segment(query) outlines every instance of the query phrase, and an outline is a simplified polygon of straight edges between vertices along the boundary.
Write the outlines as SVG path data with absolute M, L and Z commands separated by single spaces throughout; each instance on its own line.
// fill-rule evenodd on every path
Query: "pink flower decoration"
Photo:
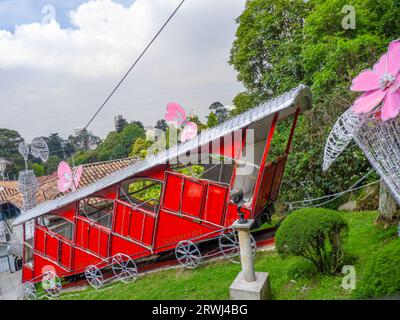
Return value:
M 165 120 L 172 122 L 179 126 L 183 127 L 180 137 L 181 142 L 185 142 L 194 138 L 197 134 L 198 128 L 196 123 L 189 121 L 185 111 L 183 107 L 176 103 L 169 103 L 167 106 L 167 112 L 165 116 Z
M 382 104 L 380 111 L 382 120 L 385 121 L 392 119 L 398 116 L 400 112 L 400 53 L 400 40 L 397 40 L 390 43 L 387 53 L 383 55 L 375 65 L 374 64 L 373 70 L 365 70 L 358 76 L 354 79 L 350 89 L 353 91 L 364 92 L 356 101 L 352 107 L 352 110 L 356 113 L 366 113 L 370 112 Z
M 58 169 L 58 190 L 63 193 L 68 191 L 69 190 L 73 191 L 74 193 L 77 189 L 80 182 L 83 171 L 83 167 L 81 166 L 80 166 L 74 170 L 69 166 L 69 164 L 64 161 L 63 161 L 59 164 Z

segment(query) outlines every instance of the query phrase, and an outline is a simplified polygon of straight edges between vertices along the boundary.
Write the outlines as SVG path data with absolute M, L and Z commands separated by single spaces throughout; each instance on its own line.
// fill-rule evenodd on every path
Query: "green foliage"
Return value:
M 16 175 L 19 171 L 24 169 L 24 161 L 18 152 L 18 147 L 19 143 L 23 141 L 23 139 L 20 134 L 16 131 L 2 128 L 0 128 L 0 157 L 5 159 L 11 163 L 7 168 L 7 172 L 12 175 Z
M 62 161 L 62 159 L 55 155 L 51 155 L 45 165 L 45 169 L 47 174 L 50 174 L 56 171 L 60 162 Z
M 102 142 L 96 150 L 97 161 L 105 161 L 127 157 L 131 152 L 132 146 L 138 138 L 144 138 L 145 134 L 144 129 L 136 123 L 132 123 L 126 126 L 125 126 L 123 130 L 119 133 L 115 131 L 109 133 L 105 140 Z
M 118 133 L 122 132 L 124 128 L 128 125 L 128 122 L 125 118 L 121 117 L 119 119 L 118 117 L 116 124 L 115 123 L 115 128 Z
M 229 115 L 229 111 L 226 106 L 225 106 L 220 102 L 213 102 L 209 108 L 215 115 L 217 119 L 217 123 L 220 124 L 224 122 L 228 119 Z
M 44 166 L 41 165 L 37 163 L 33 163 L 31 166 L 31 167 L 34 172 L 35 176 L 37 176 L 37 177 L 45 175 L 46 172 Z
M 326 274 L 333 274 L 337 272 L 342 265 L 344 257 L 342 245 L 342 240 L 347 229 L 347 224 L 342 215 L 338 212 L 326 209 L 317 209 L 307 208 L 295 211 L 285 219 L 276 234 L 276 246 L 278 251 L 283 254 L 291 254 L 303 257 L 312 261 L 320 272 Z
M 275 94 L 286 90 L 297 84 L 302 78 L 301 61 L 297 58 L 301 51 L 302 37 L 302 30 L 310 5 L 302 0 L 282 0 L 278 2 L 274 0 L 255 0 L 247 1 L 245 10 L 237 20 L 239 24 L 231 52 L 230 62 L 238 72 L 238 80 L 242 81 L 250 93 L 254 93 L 266 99 Z
M 207 117 L 207 127 L 211 128 L 216 127 L 219 123 L 218 124 L 218 119 L 215 113 L 213 112 L 211 112 Z
M 314 106 L 312 111 L 302 115 L 299 120 L 286 168 L 281 194 L 282 201 L 294 201 L 309 197 L 316 197 L 345 190 L 367 172 L 371 169 L 362 152 L 353 144 L 342 154 L 327 173 L 322 172 L 323 151 L 327 136 L 339 115 L 349 108 L 357 96 L 348 90 L 352 79 L 365 68 L 370 68 L 387 49 L 388 44 L 394 39 L 398 38 L 400 7 L 398 0 L 311 0 L 307 2 L 300 0 L 253 0 L 247 1 L 245 10 L 237 20 L 239 24 L 232 49 L 230 62 L 238 72 L 238 79 L 243 82 L 247 91 L 238 94 L 234 100 L 235 109 L 232 114 L 237 114 L 256 106 L 272 96 L 277 95 L 301 83 L 311 86 L 314 97 Z M 356 8 L 356 29 L 343 30 L 342 21 L 346 14 L 342 13 L 343 6 L 349 4 Z M 288 135 L 288 130 L 278 130 L 278 143 L 284 143 Z
M 149 147 L 153 144 L 153 142 L 146 140 L 142 138 L 138 138 L 132 146 L 131 153 L 130 151 L 129 157 L 138 157 L 142 159 L 144 159 L 147 155 L 147 151 Z
M 398 239 L 379 249 L 375 252 L 371 252 L 369 261 L 367 263 L 365 274 L 357 284 L 357 288 L 353 295 L 358 298 L 369 298 L 387 296 L 400 293 L 400 240 Z
M 316 266 L 309 260 L 304 258 L 295 256 L 296 257 L 294 257 L 288 261 L 288 267 L 287 271 L 288 277 L 295 280 L 300 279 L 309 279 L 318 273 Z
M 147 203 L 155 206 L 159 204 L 160 197 L 162 184 L 160 183 L 149 180 L 139 180 L 132 183 L 128 186 L 128 190 L 131 195 L 132 193 L 134 198 Z

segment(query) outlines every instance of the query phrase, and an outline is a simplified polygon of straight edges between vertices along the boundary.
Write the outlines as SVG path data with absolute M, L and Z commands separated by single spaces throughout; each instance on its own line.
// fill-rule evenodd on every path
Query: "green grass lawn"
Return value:
M 213 262 L 202 266 L 194 270 L 171 269 L 143 276 L 134 282 L 126 284 L 113 284 L 98 292 L 91 288 L 82 291 L 64 294 L 61 299 L 87 299 L 91 300 L 118 299 L 122 300 L 141 299 L 151 300 L 156 299 L 193 299 L 197 300 L 208 299 L 228 299 L 228 288 L 240 270 L 240 266 L 227 262 Z M 310 279 L 303 278 L 295 281 L 288 276 L 288 269 L 293 257 L 282 259 L 275 251 L 257 253 L 255 267 L 257 271 L 269 272 L 273 296 L 274 299 L 352 299 L 352 292 L 342 289 L 341 285 L 343 275 L 331 276 L 324 276 L 320 275 L 314 276 Z M 377 212 L 360 212 L 358 213 L 344 213 L 349 225 L 349 233 L 345 243 L 346 263 L 354 265 L 357 273 L 357 282 L 362 279 L 366 261 L 373 252 L 395 238 L 397 232 L 395 227 L 384 230 L 380 227 L 373 224 Z

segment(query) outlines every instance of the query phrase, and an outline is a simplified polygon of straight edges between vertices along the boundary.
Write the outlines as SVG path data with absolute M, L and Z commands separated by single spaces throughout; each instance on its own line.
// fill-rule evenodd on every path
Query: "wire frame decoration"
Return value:
M 352 140 L 359 131 L 365 122 L 365 118 L 355 113 L 350 109 L 349 109 L 339 117 L 328 137 L 324 152 L 323 171 L 327 171 L 332 164 L 337 158 L 347 147 Z
M 23 197 L 24 207 L 24 211 L 26 211 L 32 209 L 36 204 L 36 193 L 39 186 L 37 179 L 33 171 L 34 170 L 25 170 L 20 172 L 19 177 L 19 189 Z
M 44 162 L 48 162 L 47 161 L 49 157 L 49 149 L 47 144 L 44 139 L 39 137 L 34 139 L 33 140 L 30 145 L 25 142 L 21 142 L 19 145 L 18 150 L 19 152 L 22 156 L 24 158 L 26 167 L 27 167 L 27 162 L 29 155 L 30 154 L 36 158 L 40 159 Z
M 323 168 L 325 172 L 335 160 L 353 139 L 363 151 L 368 160 L 390 189 L 396 201 L 400 204 L 400 41 L 396 40 L 389 44 L 388 52 L 381 57 L 371 70 L 366 70 L 354 79 L 351 87 L 352 91 L 364 92 L 355 102 L 352 107 L 337 120 L 329 136 L 325 147 Z

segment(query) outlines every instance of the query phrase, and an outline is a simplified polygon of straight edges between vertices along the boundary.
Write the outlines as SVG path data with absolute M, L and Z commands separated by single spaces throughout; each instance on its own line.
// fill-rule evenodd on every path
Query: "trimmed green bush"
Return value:
M 283 255 L 290 254 L 303 257 L 313 262 L 319 272 L 326 274 L 334 274 L 338 272 L 343 264 L 344 254 L 342 244 L 343 237 L 347 234 L 348 226 L 341 213 L 332 210 L 316 208 L 306 208 L 295 211 L 285 219 L 276 234 L 276 245 L 278 252 Z
M 371 254 L 371 256 L 367 263 L 364 275 L 360 282 L 357 282 L 357 287 L 354 293 L 355 298 L 373 298 L 393 295 L 400 293 L 400 240 L 396 239 L 391 243 Z
M 315 275 L 318 271 L 315 266 L 310 260 L 300 257 L 292 257 L 294 258 L 290 260 L 287 271 L 288 278 L 296 280 L 299 279 L 308 279 Z

